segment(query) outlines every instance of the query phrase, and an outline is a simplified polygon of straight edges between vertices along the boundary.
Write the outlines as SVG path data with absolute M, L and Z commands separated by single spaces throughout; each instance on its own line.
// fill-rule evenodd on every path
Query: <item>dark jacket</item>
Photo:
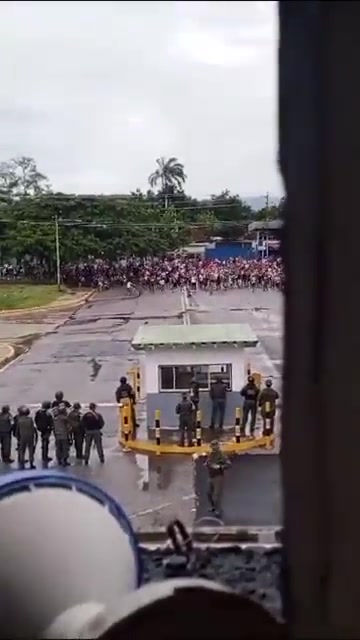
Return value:
M 135 393 L 132 387 L 129 383 L 123 383 L 125 384 L 120 384 L 115 393 L 117 403 L 120 403 L 123 398 L 129 398 L 134 404 L 135 402 Z
M 13 425 L 13 421 L 11 415 L 8 413 L 0 413 L 0 435 L 9 435 L 12 433 Z
M 184 425 L 185 426 L 189 425 L 192 422 L 193 418 L 194 407 L 193 403 L 189 400 L 182 400 L 177 404 L 175 409 L 176 413 L 179 417 L 180 426 Z
M 74 433 L 79 433 L 83 431 L 83 427 L 81 423 L 82 415 L 80 411 L 76 409 L 72 409 L 69 413 L 68 416 L 69 426 L 70 430 Z
M 65 405 L 68 410 L 71 406 L 71 403 L 68 401 L 64 399 L 60 401 L 59 401 L 55 399 L 52 403 L 51 406 L 51 408 L 55 408 L 63 404 L 64 405 Z
M 190 384 L 190 396 L 192 401 L 198 402 L 199 400 L 200 387 L 198 383 L 196 381 Z
M 247 383 L 242 389 L 240 393 L 243 398 L 244 398 L 244 402 L 250 404 L 256 404 L 257 402 L 258 397 L 259 393 L 259 389 L 255 384 L 251 383 Z
M 56 440 L 68 440 L 70 431 L 68 417 L 66 413 L 54 413 L 54 432 Z
M 50 435 L 53 429 L 53 417 L 50 411 L 45 409 L 40 408 L 37 411 L 34 418 L 35 424 L 38 430 L 43 436 Z
M 276 402 L 279 398 L 279 393 L 271 387 L 266 387 L 260 392 L 258 401 L 261 409 L 261 413 L 264 417 L 268 414 L 275 414 L 276 406 Z
M 85 431 L 86 432 L 100 431 L 104 426 L 104 419 L 100 413 L 89 410 L 82 416 L 81 424 Z
M 30 442 L 37 438 L 37 434 L 34 422 L 32 416 L 18 415 L 16 422 L 16 431 L 15 435 L 19 440 L 26 441 Z
M 210 390 L 210 398 L 213 400 L 221 400 L 225 401 L 227 392 L 226 385 L 222 382 L 216 382 L 211 385 Z
M 207 459 L 205 464 L 208 470 L 209 475 L 210 479 L 224 474 L 224 471 L 231 466 L 230 460 L 225 456 L 221 450 L 217 451 L 211 451 Z

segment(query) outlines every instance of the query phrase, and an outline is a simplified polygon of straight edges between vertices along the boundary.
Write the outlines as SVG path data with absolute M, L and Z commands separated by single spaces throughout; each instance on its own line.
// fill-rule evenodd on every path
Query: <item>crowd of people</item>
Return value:
M 63 283 L 70 287 L 93 287 L 101 290 L 116 286 L 129 286 L 150 291 L 181 288 L 185 286 L 193 289 L 212 290 L 225 290 L 231 288 L 271 289 L 282 290 L 284 285 L 284 273 L 281 258 L 270 258 L 261 260 L 238 258 L 223 260 L 207 259 L 201 256 L 195 257 L 187 255 L 172 255 L 163 258 L 155 257 L 140 258 L 132 257 L 112 261 L 92 258 L 84 262 L 62 265 L 61 272 Z M 37 280 L 48 279 L 48 275 L 42 266 L 30 264 L 18 266 L 4 264 L 0 269 L 0 277 L 5 280 L 28 278 Z

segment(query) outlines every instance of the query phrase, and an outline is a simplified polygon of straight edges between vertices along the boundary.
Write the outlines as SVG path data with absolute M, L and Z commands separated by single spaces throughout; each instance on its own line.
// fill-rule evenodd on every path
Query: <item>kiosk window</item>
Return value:
M 232 387 L 232 369 L 231 364 L 218 364 L 214 365 L 197 365 L 159 366 L 159 375 L 160 391 L 189 391 L 191 379 L 195 378 L 199 384 L 201 390 L 208 390 L 213 382 L 215 382 L 216 377 L 220 376 L 230 391 Z

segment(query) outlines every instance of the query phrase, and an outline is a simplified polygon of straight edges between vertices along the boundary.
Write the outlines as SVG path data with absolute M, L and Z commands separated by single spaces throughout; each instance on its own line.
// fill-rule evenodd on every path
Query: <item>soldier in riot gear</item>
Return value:
M 219 443 L 217 440 L 213 440 L 210 444 L 210 452 L 206 460 L 205 465 L 208 471 L 209 480 L 208 485 L 208 498 L 210 505 L 210 509 L 216 517 L 221 517 L 222 509 L 222 500 L 224 480 L 224 473 L 231 465 L 230 460 L 226 457 L 222 451 Z
M 185 433 L 187 437 L 188 446 L 192 446 L 193 435 L 194 421 L 194 405 L 189 399 L 187 393 L 182 393 L 182 399 L 177 405 L 175 410 L 177 415 L 179 416 L 180 444 L 180 446 L 184 446 L 185 442 Z
M 51 405 L 51 409 L 57 407 L 62 404 L 68 409 L 71 407 L 71 403 L 68 401 L 64 399 L 64 395 L 63 391 L 60 390 L 55 393 L 55 398 Z
M 129 398 L 132 415 L 132 419 L 134 427 L 138 427 L 136 416 L 135 406 L 136 402 L 136 397 L 135 392 L 132 386 L 127 382 L 127 378 L 123 375 L 120 379 L 120 384 L 115 391 L 116 403 L 121 404 L 122 399 Z
M 15 461 L 11 459 L 11 440 L 13 429 L 13 422 L 11 414 L 9 405 L 5 405 L 1 408 L 0 419 L 0 435 L 1 457 L 3 463 L 10 464 Z
M 253 376 L 249 375 L 247 383 L 241 390 L 241 395 L 244 399 L 242 420 L 241 427 L 241 433 L 244 437 L 249 414 L 250 416 L 250 435 L 254 435 L 256 420 L 257 405 L 259 393 L 259 388 L 256 386 L 255 381 Z
M 276 412 L 276 402 L 279 398 L 278 392 L 273 388 L 272 383 L 273 385 L 271 378 L 267 379 L 265 384 L 265 388 L 260 391 L 258 402 L 263 422 L 263 435 L 273 435 L 274 431 L 275 418 Z M 269 424 L 269 427 L 266 425 Z
M 79 402 L 74 402 L 73 406 L 68 415 L 69 425 L 75 447 L 76 455 L 76 460 L 83 460 L 83 451 L 85 432 L 83 425 L 81 421 L 82 415 L 81 410 L 81 406 Z
M 68 459 L 69 455 L 69 435 L 70 433 L 67 408 L 65 404 L 60 404 L 55 407 L 53 412 L 54 422 L 54 429 L 56 452 L 57 461 L 59 466 L 65 467 L 69 465 Z
M 84 413 L 81 422 L 85 432 L 85 448 L 84 459 L 85 465 L 88 465 L 90 456 L 91 446 L 94 442 L 99 457 L 100 463 L 104 464 L 105 460 L 102 439 L 102 430 L 105 423 L 102 415 L 97 411 L 97 407 L 95 403 L 90 403 L 88 411 Z
M 28 451 L 30 467 L 31 469 L 35 469 L 34 460 L 35 449 L 37 441 L 37 431 L 33 419 L 30 415 L 29 407 L 23 406 L 18 409 L 18 415 L 16 421 L 16 436 L 18 439 L 18 460 L 20 469 L 24 469 L 25 465 L 25 457 L 26 451 Z
M 35 414 L 34 419 L 37 429 L 41 436 L 41 441 L 42 461 L 46 466 L 52 459 L 49 455 L 49 451 L 50 437 L 53 430 L 53 416 L 51 412 L 51 401 L 44 401 L 41 407 Z

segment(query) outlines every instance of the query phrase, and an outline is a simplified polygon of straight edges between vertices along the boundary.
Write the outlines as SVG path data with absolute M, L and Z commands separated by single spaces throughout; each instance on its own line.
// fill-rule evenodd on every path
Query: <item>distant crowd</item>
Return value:
M 93 258 L 73 264 L 62 265 L 61 273 L 63 282 L 68 287 L 90 287 L 104 289 L 116 286 L 130 286 L 151 291 L 180 288 L 185 286 L 193 289 L 216 290 L 234 288 L 257 288 L 282 290 L 284 283 L 283 265 L 280 258 L 270 258 L 261 260 L 237 258 L 225 260 L 208 260 L 202 257 L 176 256 L 169 256 L 162 258 L 151 257 L 143 258 L 131 257 L 112 261 Z M 0 279 L 8 281 L 30 279 L 38 282 L 51 279 L 42 265 L 26 264 L 20 265 L 3 264 L 0 268 Z

